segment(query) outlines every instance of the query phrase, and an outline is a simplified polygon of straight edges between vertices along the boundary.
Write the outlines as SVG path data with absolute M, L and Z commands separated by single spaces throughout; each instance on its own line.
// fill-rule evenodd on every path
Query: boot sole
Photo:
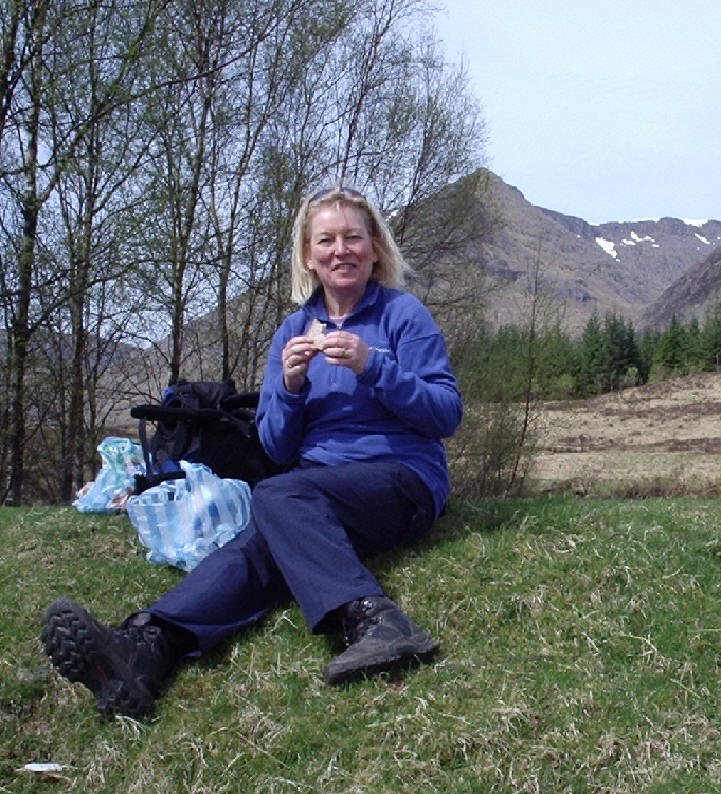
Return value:
M 440 645 L 425 634 L 416 644 L 410 640 L 389 652 L 387 647 L 375 655 L 371 654 L 360 660 L 343 659 L 344 654 L 329 662 L 324 669 L 324 679 L 328 685 L 336 685 L 359 680 L 369 676 L 415 666 L 421 663 L 430 662 L 438 652 Z
M 58 672 L 73 683 L 81 683 L 93 693 L 100 711 L 109 716 L 120 714 L 137 717 L 146 716 L 152 709 L 154 697 L 130 677 L 122 660 L 113 657 L 109 647 L 112 641 L 88 612 L 70 599 L 60 597 L 48 607 L 43 616 L 43 629 L 40 637 L 46 652 Z

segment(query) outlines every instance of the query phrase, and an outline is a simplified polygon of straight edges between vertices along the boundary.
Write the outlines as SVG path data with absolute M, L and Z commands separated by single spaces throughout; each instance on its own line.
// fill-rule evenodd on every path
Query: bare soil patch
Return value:
M 633 388 L 580 401 L 551 402 L 542 404 L 537 419 L 537 452 L 526 482 L 526 489 L 533 492 L 564 491 L 593 495 L 643 496 L 648 495 L 715 495 L 721 493 L 721 373 L 702 373 L 695 375 Z

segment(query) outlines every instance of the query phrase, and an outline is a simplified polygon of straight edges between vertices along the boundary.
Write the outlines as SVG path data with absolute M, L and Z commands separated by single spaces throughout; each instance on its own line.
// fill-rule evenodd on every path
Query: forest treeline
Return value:
M 452 253 L 454 242 L 483 232 L 485 224 L 465 211 L 470 203 L 457 189 L 428 213 L 427 200 L 483 164 L 484 128 L 478 100 L 471 93 L 464 67 L 444 60 L 426 0 L 68 0 L 0 0 L 0 418 L 0 503 L 69 501 L 97 465 L 96 449 L 119 402 L 148 402 L 180 376 L 210 380 L 234 378 L 239 386 L 257 387 L 271 334 L 288 310 L 288 246 L 294 215 L 305 192 L 342 180 L 360 189 L 392 217 L 396 234 L 419 277 L 417 286 L 431 302 L 438 252 Z M 458 311 L 472 298 L 472 288 L 447 311 Z M 475 194 L 483 191 L 482 179 L 463 182 Z
M 529 390 L 535 400 L 556 400 L 584 398 L 629 387 L 704 371 L 718 371 L 721 366 L 721 301 L 709 309 L 701 322 L 695 318 L 686 323 L 673 316 L 665 330 L 645 330 L 638 334 L 630 321 L 611 311 L 601 318 L 598 314 L 591 315 L 580 335 L 573 336 L 556 324 L 540 329 L 509 325 L 492 332 L 484 332 L 459 353 L 457 363 L 470 387 L 491 401 L 524 400 Z

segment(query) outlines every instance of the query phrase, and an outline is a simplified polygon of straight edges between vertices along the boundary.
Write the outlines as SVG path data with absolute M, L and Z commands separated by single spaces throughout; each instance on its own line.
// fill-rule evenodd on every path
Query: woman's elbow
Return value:
M 428 422 L 424 422 L 422 427 L 418 428 L 425 434 L 437 438 L 447 438 L 452 436 L 459 426 L 462 419 L 463 409 L 462 404 L 459 400 L 451 405 L 447 405 L 436 409 Z
M 443 424 L 441 436 L 443 438 L 451 437 L 457 430 L 462 420 L 463 414 L 463 405 L 459 395 L 458 397 L 449 408 L 445 415 L 445 420 Z

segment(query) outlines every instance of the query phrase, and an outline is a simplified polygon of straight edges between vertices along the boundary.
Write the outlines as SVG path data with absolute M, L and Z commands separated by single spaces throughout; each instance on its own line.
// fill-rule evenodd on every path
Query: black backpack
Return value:
M 131 408 L 131 416 L 139 420 L 139 436 L 145 457 L 146 475 L 136 475 L 136 494 L 165 480 L 185 477 L 179 465 L 180 460 L 205 464 L 219 477 L 245 480 L 253 488 L 257 482 L 283 470 L 266 455 L 259 439 L 255 419 L 259 396 L 258 392 L 237 393 L 233 380 L 214 382 L 189 382 L 182 379 L 164 391 L 162 405 L 142 405 Z M 146 419 L 155 423 L 155 434 L 148 440 L 146 428 Z

